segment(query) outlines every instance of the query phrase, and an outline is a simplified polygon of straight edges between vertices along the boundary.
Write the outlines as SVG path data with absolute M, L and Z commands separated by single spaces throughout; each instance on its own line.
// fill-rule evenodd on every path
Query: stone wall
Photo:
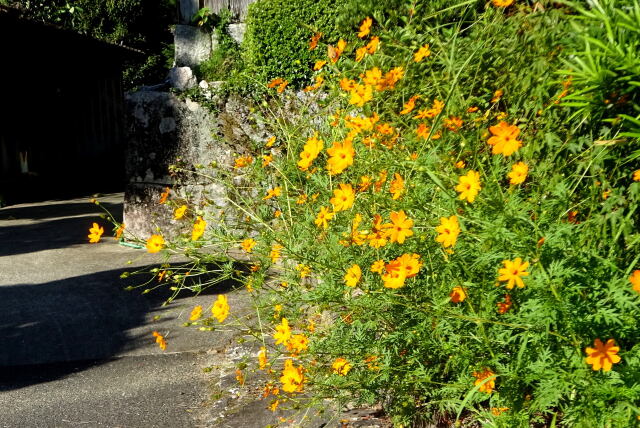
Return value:
M 230 191 L 226 172 L 232 171 L 235 158 L 247 153 L 252 141 L 264 141 L 267 136 L 263 126 L 250 117 L 250 102 L 238 97 L 232 97 L 219 102 L 220 110 L 216 115 L 192 100 L 180 98 L 170 92 L 140 91 L 126 96 L 128 147 L 126 170 L 128 183 L 125 195 L 124 220 L 128 231 L 138 238 L 145 239 L 159 229 L 166 235 L 173 236 L 186 231 L 180 222 L 173 220 L 173 210 L 177 204 L 188 200 L 190 207 L 206 211 L 209 219 L 220 219 L 223 214 L 227 224 L 236 224 L 238 217 L 232 201 L 236 193 Z M 167 187 L 171 188 L 170 204 L 158 204 L 161 194 Z M 180 165 L 192 173 L 169 174 L 169 165 Z

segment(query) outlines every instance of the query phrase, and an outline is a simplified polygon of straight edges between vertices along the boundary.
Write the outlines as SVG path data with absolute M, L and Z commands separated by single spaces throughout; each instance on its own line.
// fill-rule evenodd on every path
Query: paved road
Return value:
M 181 326 L 195 305 L 210 306 L 217 292 L 229 292 L 231 306 L 246 306 L 246 292 L 219 289 L 202 296 L 180 298 L 167 306 L 161 306 L 168 294 L 153 293 L 142 296 L 139 292 L 122 290 L 128 283 L 120 279 L 120 274 L 134 267 L 158 263 L 158 257 L 121 245 L 107 235 L 99 244 L 88 244 L 88 229 L 95 220 L 103 225 L 107 234 L 111 227 L 99 217 L 99 210 L 84 198 L 72 200 L 10 206 L 0 210 L 0 427 L 182 427 L 199 426 L 210 389 L 210 380 L 201 370 L 206 361 L 205 351 L 226 348 L 237 334 L 233 331 L 206 333 Z M 122 193 L 99 198 L 118 217 L 122 211 Z M 155 345 L 152 333 L 155 329 L 167 337 L 168 347 L 164 353 Z

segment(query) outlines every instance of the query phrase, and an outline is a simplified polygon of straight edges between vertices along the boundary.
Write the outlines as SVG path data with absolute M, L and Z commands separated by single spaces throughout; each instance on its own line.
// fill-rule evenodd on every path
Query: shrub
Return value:
M 226 232 L 210 226 L 202 244 L 184 243 L 185 237 L 170 246 L 199 261 L 198 245 L 214 245 L 247 253 L 254 265 L 244 283 L 256 297 L 261 323 L 253 332 L 267 339 L 258 364 L 273 371 L 268 396 L 276 383 L 282 391 L 270 404 L 321 405 L 326 397 L 345 403 L 382 403 L 398 426 L 437 421 L 474 426 L 634 426 L 640 413 L 640 332 L 636 326 L 640 311 L 640 172 L 637 160 L 620 161 L 625 154 L 617 145 L 594 141 L 590 128 L 571 121 L 572 111 L 560 105 L 570 82 L 552 79 L 561 67 L 560 52 L 571 44 L 572 9 L 551 3 L 531 6 L 499 0 L 490 3 L 465 2 L 442 9 L 448 14 L 453 6 L 461 17 L 430 27 L 423 18 L 432 15 L 426 2 L 402 2 L 395 25 L 387 27 L 384 14 L 371 21 L 360 15 L 364 27 L 314 75 L 313 85 L 305 89 L 310 98 L 273 88 L 273 99 L 263 104 L 262 120 L 270 123 L 275 136 L 237 159 L 229 181 L 238 192 L 231 202 L 246 218 L 229 224 Z M 288 109 L 303 113 L 292 118 L 281 113 Z M 333 39 L 320 39 L 321 51 Z
M 309 49 L 309 38 L 316 32 L 322 32 L 328 41 L 337 42 L 339 35 L 335 29 L 336 9 L 339 2 L 332 0 L 260 0 L 250 5 L 247 18 L 247 31 L 245 43 L 245 53 L 247 65 L 258 80 L 263 82 L 276 78 L 285 79 L 295 86 L 305 85 L 311 74 L 311 67 L 315 61 L 324 56 L 324 52 Z

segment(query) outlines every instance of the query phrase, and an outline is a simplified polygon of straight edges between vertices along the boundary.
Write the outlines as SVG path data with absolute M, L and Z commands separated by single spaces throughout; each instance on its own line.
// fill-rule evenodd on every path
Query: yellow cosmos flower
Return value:
M 386 225 L 382 225 L 382 218 L 379 214 L 375 214 L 373 220 L 371 232 L 368 236 L 369 241 L 369 245 L 373 248 L 380 248 L 386 245 L 388 240 L 386 230 Z
M 325 207 L 321 207 L 320 211 L 317 216 L 314 222 L 317 226 L 326 229 L 328 228 L 328 221 L 332 219 L 335 215 L 335 213 L 330 211 L 329 208 Z
M 288 351 L 294 355 L 294 356 L 307 350 L 308 348 L 309 339 L 303 334 L 293 334 L 290 338 L 285 344 Z
M 89 230 L 89 236 L 88 234 L 89 242 L 91 243 L 95 243 L 99 242 L 101 237 L 104 232 L 104 229 L 96 223 L 94 222 L 92 226 Z
M 633 176 L 632 175 L 634 181 L 636 181 L 640 182 L 640 169 L 634 171 Z
M 268 190 L 266 196 L 261 199 L 266 200 L 276 197 L 279 197 L 281 194 L 282 190 L 281 186 L 277 186 L 277 187 Z
M 313 69 L 314 71 L 318 71 L 322 69 L 327 62 L 326 60 L 317 60 L 314 64 Z
M 528 172 L 528 166 L 523 162 L 518 162 L 512 166 L 512 170 L 507 174 L 510 180 L 510 184 L 515 185 L 520 184 L 524 182 L 527 176 Z
M 386 271 L 391 274 L 396 272 L 400 272 L 405 278 L 412 278 L 416 276 L 422 266 L 419 255 L 415 253 L 411 254 L 406 253 L 401 256 L 395 259 L 385 266 Z
M 264 346 L 260 348 L 258 355 L 259 370 L 265 370 L 268 364 L 268 361 L 266 349 Z
M 284 247 L 283 246 L 278 244 L 273 244 L 270 252 L 270 256 L 272 263 L 276 263 L 281 257 L 281 251 Z
M 355 264 L 349 268 L 344 276 L 344 280 L 346 285 L 350 287 L 355 287 L 360 280 L 362 275 L 361 267 L 357 264 Z
M 634 271 L 630 277 L 629 276 L 629 281 L 631 282 L 633 290 L 639 293 L 640 293 L 640 270 L 634 270 Z
M 311 270 L 310 266 L 303 264 L 300 264 L 296 265 L 296 270 L 298 270 L 300 274 L 300 277 L 303 278 L 310 276 L 311 272 Z
M 521 131 L 517 126 L 509 124 L 503 121 L 498 124 L 499 125 L 489 127 L 489 130 L 493 136 L 488 139 L 488 144 L 492 146 L 492 151 L 493 155 L 502 154 L 505 156 L 509 156 L 516 152 L 522 145 L 522 141 L 516 139 Z
M 383 285 L 385 288 L 396 289 L 403 287 L 405 284 L 406 276 L 404 270 L 393 270 L 382 275 Z
M 272 147 L 275 143 L 276 142 L 276 138 L 277 137 L 273 136 L 266 141 L 265 146 L 268 148 Z
M 324 33 L 318 32 L 312 36 L 312 37 L 309 43 L 309 50 L 314 50 L 317 46 L 319 41 L 323 34 Z
M 355 58 L 356 62 L 360 62 L 365 57 L 368 52 L 367 48 L 368 47 L 364 46 L 359 48 L 356 50 L 356 56 Z
M 514 0 L 492 0 L 492 4 L 496 7 L 506 8 L 512 4 L 513 4 Z
M 327 162 L 327 169 L 331 175 L 336 175 L 344 171 L 348 167 L 352 165 L 354 161 L 355 151 L 350 141 L 341 142 L 334 142 L 331 148 L 326 150 L 330 157 Z
M 365 103 L 373 99 L 373 86 L 366 84 L 364 85 L 356 83 L 353 88 L 350 92 L 350 96 L 349 103 L 359 107 L 363 107 Z
M 165 338 L 161 334 L 156 331 L 153 331 L 152 334 L 156 339 L 155 340 L 158 345 L 163 351 L 166 350 L 167 343 L 166 342 Z
M 380 41 L 378 36 L 372 36 L 368 44 L 366 45 L 367 51 L 370 55 L 374 54 L 378 48 L 380 44 Z
M 454 303 L 458 303 L 462 302 L 466 299 L 467 295 L 465 291 L 462 287 L 458 286 L 457 286 L 452 289 L 452 290 L 450 294 L 451 301 Z
M 294 367 L 292 359 L 287 359 L 284 364 L 284 367 L 280 381 L 283 385 L 282 390 L 288 393 L 298 392 L 302 392 L 305 379 L 302 366 Z
M 201 238 L 205 231 L 207 223 L 201 216 L 198 216 L 193 226 L 192 231 L 192 241 L 195 241 Z
M 342 183 L 338 185 L 340 188 L 333 191 L 334 196 L 330 199 L 330 203 L 331 203 L 335 212 L 343 211 L 349 209 L 353 206 L 355 198 L 355 192 L 350 184 L 344 184 Z
M 174 214 L 174 218 L 175 220 L 179 220 L 183 218 L 186 212 L 187 208 L 186 204 L 181 206 L 175 209 Z
M 368 34 L 369 36 L 371 26 L 373 21 L 370 17 L 366 17 L 362 22 L 359 29 L 358 36 L 360 38 L 365 38 Z
M 401 116 L 409 113 L 415 108 L 415 103 L 418 98 L 420 98 L 420 95 L 414 95 L 404 104 L 403 108 L 404 109 L 400 111 Z
M 165 242 L 162 236 L 154 234 L 150 236 L 146 242 L 146 248 L 149 253 L 156 253 L 160 251 L 165 245 Z
M 417 62 L 416 63 L 420 62 L 425 58 L 431 55 L 431 52 L 429 44 L 426 44 L 421 47 L 414 54 L 414 62 Z
M 273 156 L 271 155 L 262 155 L 262 167 L 265 167 L 269 165 L 273 160 Z
M 316 131 L 313 136 L 308 139 L 300 155 L 300 159 L 297 164 L 299 169 L 303 171 L 307 171 L 311 164 L 317 157 L 323 148 L 324 142 L 318 138 L 318 134 Z
M 394 174 L 394 179 L 391 181 L 389 190 L 392 195 L 392 199 L 395 200 L 399 199 L 402 194 L 404 190 L 404 181 L 402 177 L 397 173 Z
M 588 347 L 585 350 L 586 354 L 588 355 L 584 362 L 592 365 L 592 370 L 596 371 L 601 369 L 604 371 L 610 371 L 613 364 L 619 363 L 622 359 L 617 354 L 620 349 L 615 343 L 614 339 L 609 339 L 604 345 L 599 338 L 596 338 L 594 342 L 594 348 Z
M 462 200 L 466 199 L 469 203 L 473 203 L 478 193 L 481 189 L 480 176 L 478 172 L 471 170 L 464 176 L 459 176 L 459 183 L 454 189 L 461 194 L 459 194 L 459 199 Z
M 276 340 L 275 345 L 282 344 L 288 342 L 291 336 L 291 330 L 289 326 L 288 320 L 286 318 L 282 318 L 281 323 L 276 326 L 276 331 L 272 337 Z
M 241 246 L 242 250 L 250 254 L 257 243 L 254 239 L 250 238 L 249 238 L 242 241 Z
M 414 116 L 414 119 L 430 119 L 435 117 L 441 113 L 444 107 L 444 102 L 437 99 L 434 99 L 433 103 L 431 108 L 427 109 L 421 110 Z
M 484 392 L 490 395 L 495 387 L 495 373 L 489 369 L 485 369 L 482 371 L 473 373 L 473 376 L 476 377 L 476 381 L 474 383 L 475 386 L 480 385 L 479 390 L 480 392 Z
M 463 124 L 463 120 L 458 117 L 452 116 L 451 117 L 445 118 L 443 122 L 444 127 L 453 132 L 457 132 L 457 131 Z
M 253 157 L 249 156 L 241 156 L 243 157 L 236 158 L 235 161 L 234 168 L 236 169 L 243 168 L 249 165 L 253 162 Z
M 189 320 L 191 321 L 195 321 L 199 319 L 200 318 L 202 313 L 202 309 L 203 309 L 201 305 L 195 306 L 191 313 L 190 316 Z
M 382 274 L 385 268 L 385 262 L 382 260 L 377 260 L 371 265 L 370 270 L 375 273 Z
M 460 229 L 458 219 L 456 215 L 454 215 L 448 218 L 442 217 L 440 220 L 441 225 L 436 227 L 436 231 L 439 235 L 436 237 L 436 241 L 442 243 L 444 248 L 451 247 L 455 245 L 457 238 L 460 232 Z
M 228 316 L 230 309 L 226 296 L 222 295 L 218 295 L 217 299 L 214 303 L 211 310 L 213 317 L 217 319 L 219 323 L 222 323 Z
M 503 260 L 504 267 L 499 269 L 499 276 L 498 281 L 507 281 L 506 288 L 512 290 L 515 284 L 518 288 L 522 288 L 525 286 L 521 277 L 530 275 L 526 270 L 529 266 L 529 262 L 522 263 L 522 259 L 518 257 L 512 261 L 508 260 Z
M 397 212 L 391 212 L 390 217 L 391 223 L 385 225 L 386 234 L 393 244 L 395 242 L 403 244 L 406 238 L 413 235 L 414 233 L 412 229 L 414 222 L 405 215 L 404 209 Z
M 332 371 L 336 374 L 340 375 L 341 376 L 346 376 L 350 370 L 351 370 L 352 366 L 345 358 L 340 357 L 335 360 L 332 365 Z
M 114 238 L 118 241 L 121 237 L 125 229 L 125 224 L 123 223 L 121 223 L 116 230 Z

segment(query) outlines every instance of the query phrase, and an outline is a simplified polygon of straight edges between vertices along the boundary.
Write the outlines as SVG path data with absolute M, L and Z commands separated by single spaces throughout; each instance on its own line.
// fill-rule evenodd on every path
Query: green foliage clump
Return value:
M 340 36 L 336 29 L 335 23 L 339 1 L 333 0 L 259 0 L 249 6 L 247 21 L 247 32 L 244 44 L 246 65 L 249 73 L 262 82 L 275 78 L 282 78 L 297 87 L 307 84 L 311 75 L 311 67 L 315 61 L 326 56 L 326 50 L 309 50 L 309 41 L 315 33 L 322 32 L 324 39 L 334 43 L 338 41 Z

